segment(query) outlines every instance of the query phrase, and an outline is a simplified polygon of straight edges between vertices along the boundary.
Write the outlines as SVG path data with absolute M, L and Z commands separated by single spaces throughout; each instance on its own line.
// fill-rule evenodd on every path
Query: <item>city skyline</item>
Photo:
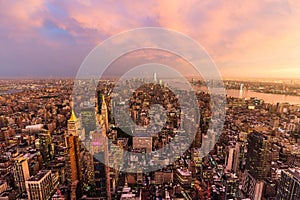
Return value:
M 171 29 L 187 35 L 194 39 L 205 48 L 218 67 L 223 78 L 239 78 L 243 77 L 254 78 L 296 78 L 300 76 L 298 53 L 300 52 L 300 28 L 298 22 L 300 18 L 300 3 L 294 0 L 278 1 L 261 1 L 241 2 L 229 1 L 225 3 L 220 1 L 200 2 L 194 1 L 182 2 L 178 1 L 166 2 L 119 2 L 101 1 L 97 2 L 85 1 L 60 2 L 54 1 L 32 0 L 28 2 L 16 1 L 0 2 L 0 23 L 1 35 L 0 66 L 1 78 L 44 78 L 67 77 L 74 78 L 79 67 L 87 54 L 97 45 L 111 36 L 131 29 L 145 27 L 161 27 Z M 114 77 L 115 71 L 111 72 Z
M 114 90 L 121 85 L 115 80 L 103 80 L 98 83 L 95 98 L 90 98 L 87 92 L 89 80 L 81 80 L 77 95 L 72 99 L 73 80 L 45 80 L 1 81 L 3 92 L 0 96 L 0 197 L 13 200 L 18 199 L 38 200 L 42 199 L 81 200 L 103 199 L 138 200 L 156 199 L 169 200 L 177 199 L 198 200 L 231 199 L 242 200 L 300 199 L 300 153 L 299 149 L 300 119 L 300 85 L 268 82 L 224 81 L 225 89 L 238 91 L 227 95 L 225 100 L 221 98 L 213 99 L 210 94 L 201 89 L 205 82 L 197 80 L 191 80 L 195 90 L 169 89 L 169 85 L 159 79 L 154 72 L 152 84 L 139 78 L 131 82 L 121 80 L 122 90 Z M 226 101 L 226 116 L 220 106 L 222 101 Z M 140 82 L 144 84 L 132 92 Z M 219 113 L 216 119 L 214 113 Z M 212 111 L 217 107 L 217 112 Z
M 254 0 L 248 1 L 194 0 L 144 1 L 80 0 L 66 1 L 44 0 L 0 0 L 0 200 L 196 200 L 300 200 L 300 0 Z

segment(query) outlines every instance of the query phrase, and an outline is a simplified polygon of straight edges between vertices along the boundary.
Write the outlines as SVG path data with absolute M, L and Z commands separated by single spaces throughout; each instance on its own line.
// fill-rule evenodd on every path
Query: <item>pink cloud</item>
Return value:
M 26 1 L 9 1 L 0 0 L 0 34 L 6 47 L 2 51 L 9 47 L 12 51 L 18 49 L 18 45 L 22 44 L 29 48 L 44 47 L 45 55 L 49 47 L 53 51 L 65 51 L 69 49 L 80 57 L 84 57 L 83 53 L 108 37 L 126 30 L 147 26 L 159 26 L 172 29 L 186 34 L 197 40 L 208 52 L 217 63 L 222 73 L 227 76 L 235 72 L 247 74 L 252 70 L 258 75 L 261 70 L 265 72 L 276 69 L 275 71 L 288 66 L 296 70 L 299 69 L 300 35 L 300 1 L 294 0 L 234 1 L 236 0 L 222 1 L 218 0 L 212 1 L 205 0 L 201 1 L 191 0 L 183 1 L 177 0 L 171 1 L 112 1 L 108 0 L 96 1 L 87 0 L 57 1 L 30 0 Z M 53 24 L 53 28 L 45 27 L 46 22 Z M 291 70 L 287 70 L 283 76 L 288 76 Z M 75 49 L 84 47 L 84 51 Z M 60 31 L 66 34 L 56 34 Z M 29 61 L 31 55 L 27 55 Z M 9 58 L 6 63 L 10 63 Z

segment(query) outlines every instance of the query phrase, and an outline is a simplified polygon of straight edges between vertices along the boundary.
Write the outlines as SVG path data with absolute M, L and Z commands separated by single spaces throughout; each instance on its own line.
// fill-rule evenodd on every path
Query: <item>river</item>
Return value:
M 0 91 L 0 95 L 14 94 L 17 93 L 21 92 L 24 90 L 16 89 L 9 89 L 11 90 L 4 91 Z
M 242 95 L 240 95 L 240 90 L 238 90 L 228 89 L 227 91 L 226 89 L 226 94 L 230 96 L 238 98 L 240 97 L 248 99 L 251 97 L 255 97 L 259 99 L 263 99 L 266 103 L 273 103 L 271 104 L 282 103 L 287 102 L 291 104 L 300 104 L 300 96 L 296 96 L 286 95 L 277 94 L 261 93 L 248 90 L 242 92 Z

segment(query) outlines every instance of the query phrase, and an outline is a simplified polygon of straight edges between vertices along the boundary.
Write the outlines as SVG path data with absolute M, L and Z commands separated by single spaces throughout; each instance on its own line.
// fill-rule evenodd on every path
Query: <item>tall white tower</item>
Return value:
M 153 75 L 153 79 L 156 84 L 157 82 L 157 76 L 156 71 Z
M 243 96 L 243 90 L 244 84 L 241 84 L 240 87 L 239 98 L 242 98 Z

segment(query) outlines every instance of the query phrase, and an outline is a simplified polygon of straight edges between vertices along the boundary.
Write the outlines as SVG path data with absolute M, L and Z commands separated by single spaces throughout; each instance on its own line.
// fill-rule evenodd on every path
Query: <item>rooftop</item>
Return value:
M 41 170 L 39 173 L 34 176 L 32 176 L 32 177 L 27 180 L 29 181 L 39 181 L 45 177 L 48 173 L 52 173 L 51 172 L 50 170 Z
M 291 174 L 300 182 L 300 168 L 290 168 L 289 167 L 288 172 Z
M 179 175 L 186 176 L 191 176 L 191 172 L 187 169 L 177 169 L 177 172 L 181 174 Z

